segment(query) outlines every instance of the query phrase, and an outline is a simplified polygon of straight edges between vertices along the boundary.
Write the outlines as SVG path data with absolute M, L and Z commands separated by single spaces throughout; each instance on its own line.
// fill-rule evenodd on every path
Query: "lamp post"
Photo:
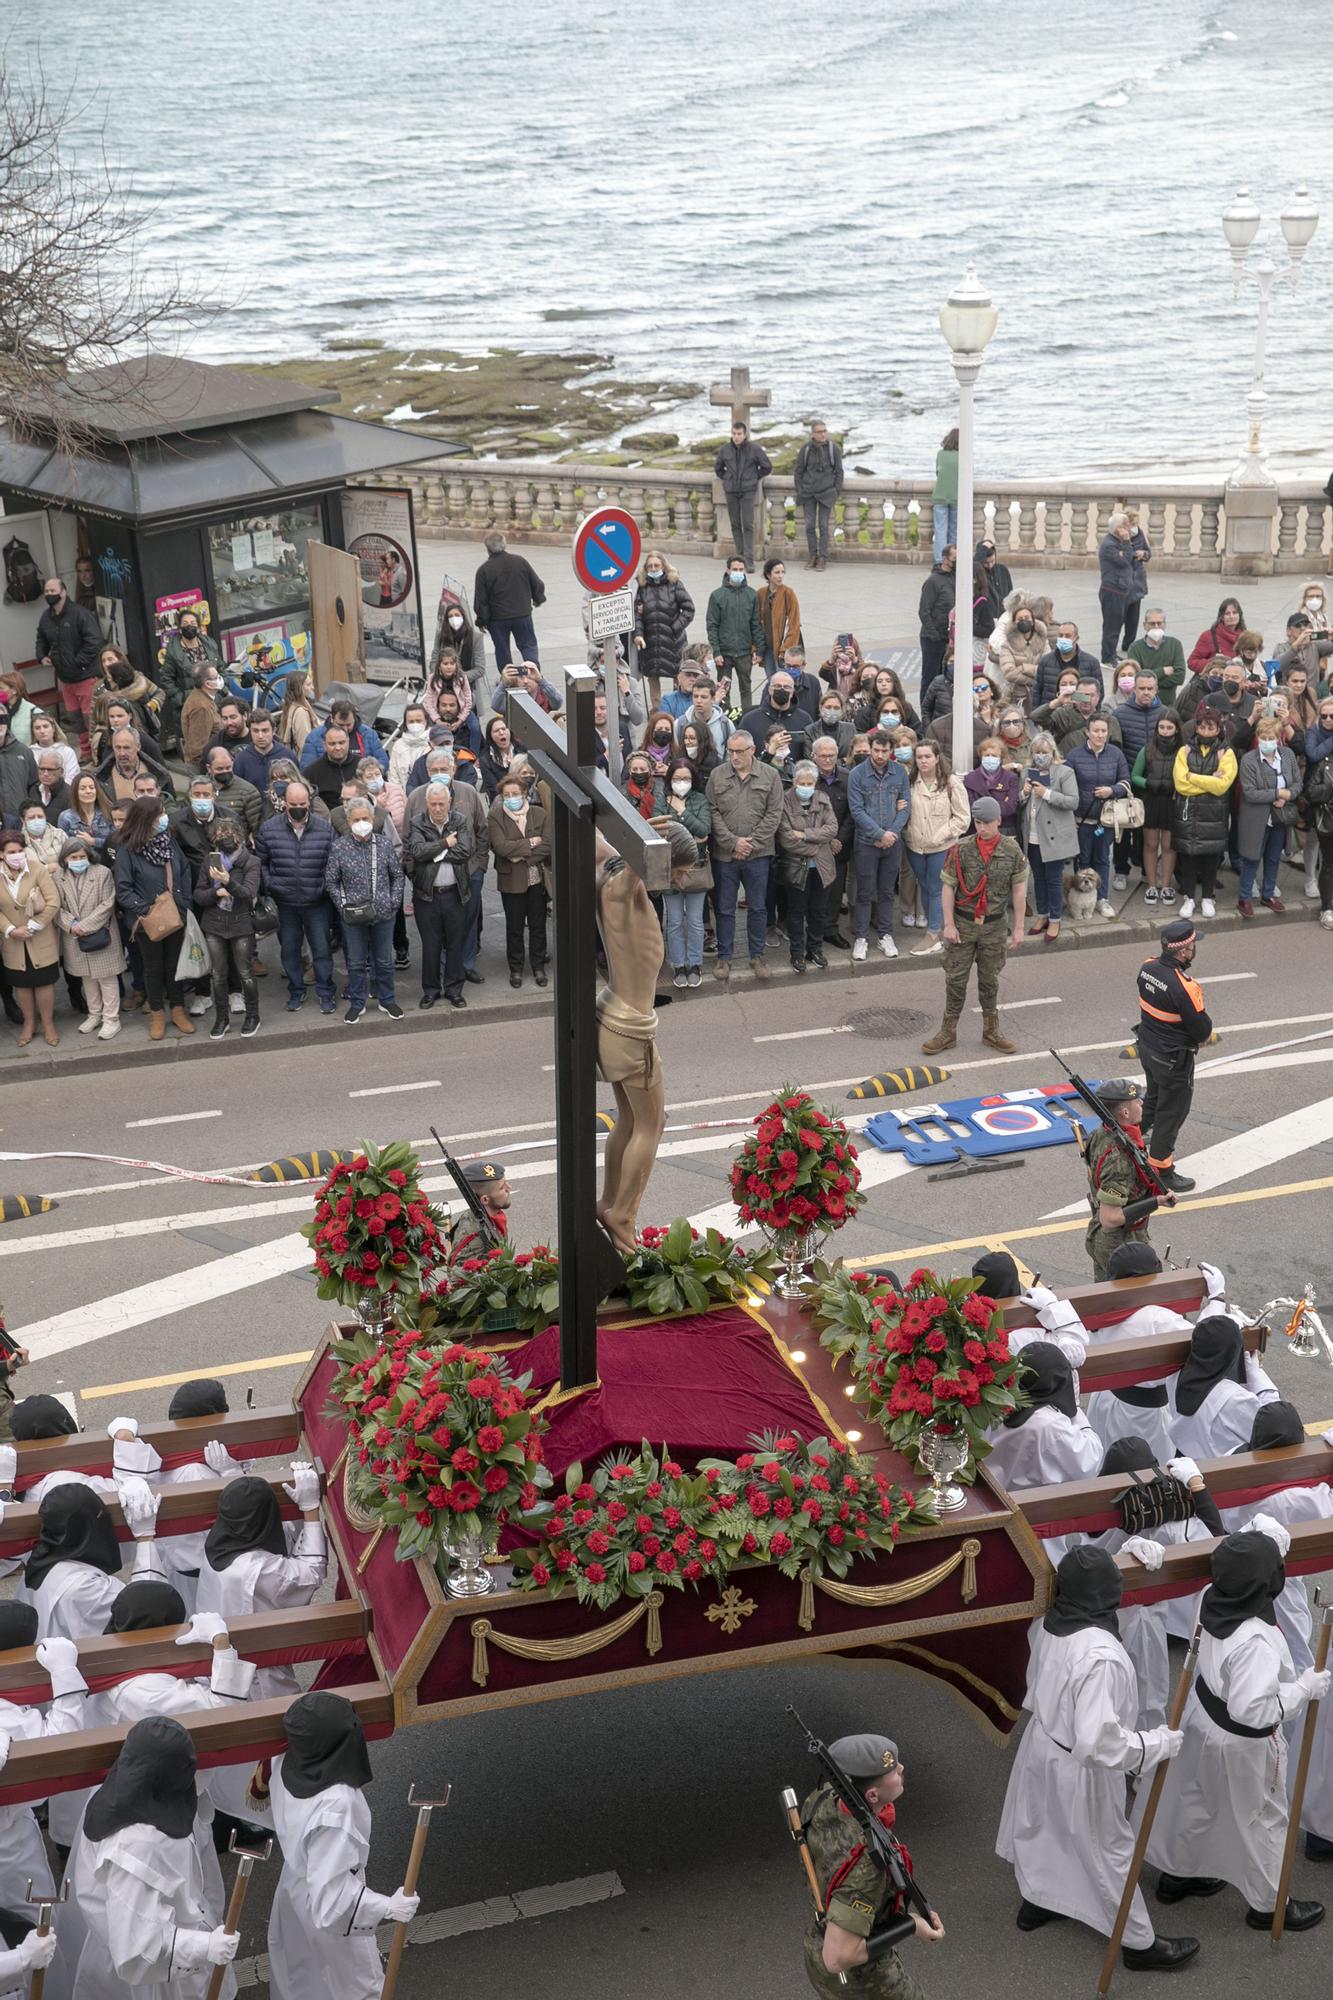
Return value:
M 1265 242 L 1257 264 L 1250 266 L 1247 255 L 1261 227 L 1261 213 L 1246 188 L 1241 188 L 1222 216 L 1222 227 L 1232 258 L 1234 296 L 1239 298 L 1242 281 L 1248 279 L 1258 285 L 1259 303 L 1253 371 L 1246 401 L 1249 428 L 1247 449 L 1232 479 L 1243 486 L 1265 486 L 1274 484 L 1263 463 L 1260 442 L 1267 397 L 1263 384 L 1269 302 L 1275 278 L 1285 279 L 1294 292 L 1304 255 L 1318 227 L 1319 216 L 1304 183 L 1300 183 L 1291 204 L 1280 215 L 1280 225 L 1290 260 L 1282 269 L 1275 263 L 1270 245 Z
M 939 313 L 940 329 L 948 345 L 959 388 L 958 517 L 955 589 L 952 761 L 955 771 L 970 770 L 974 756 L 971 659 L 972 623 L 973 423 L 973 391 L 986 346 L 996 330 L 998 312 L 971 264 L 961 282 L 955 286 Z

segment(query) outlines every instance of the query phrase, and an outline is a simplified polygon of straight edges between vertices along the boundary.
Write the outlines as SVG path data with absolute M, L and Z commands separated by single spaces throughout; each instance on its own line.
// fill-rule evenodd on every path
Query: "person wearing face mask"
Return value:
M 79 732 L 80 754 L 86 762 L 90 758 L 89 731 L 92 701 L 97 686 L 96 665 L 103 641 L 97 618 L 83 606 L 71 600 L 60 577 L 50 577 L 44 584 L 45 607 L 37 623 L 35 645 L 41 665 L 54 671 L 58 689 L 61 725 Z
M 81 981 L 88 1012 L 79 1029 L 80 1034 L 97 1033 L 102 1041 L 113 1039 L 120 1033 L 120 976 L 127 962 L 115 917 L 115 888 L 111 870 L 100 861 L 88 840 L 65 840 L 55 879 L 60 907 L 56 918 L 65 973 Z
M 709 850 L 713 816 L 702 783 L 687 757 L 676 756 L 666 771 L 663 813 L 681 824 L 696 842 L 697 854 L 695 862 L 672 867 L 671 889 L 663 896 L 667 959 L 671 967 L 674 988 L 699 987 L 702 981 L 701 963 L 704 946 L 704 905 L 713 881 Z
M 261 867 L 258 856 L 245 845 L 242 831 L 235 819 L 224 815 L 214 823 L 211 845 L 195 877 L 194 902 L 209 954 L 214 1018 L 209 1038 L 219 1040 L 230 1031 L 228 988 L 231 981 L 238 985 L 243 1004 L 242 1037 L 252 1037 L 259 1029 L 258 988 L 251 968 L 255 952 L 254 903 L 260 891 Z
M 1163 708 L 1133 764 L 1130 782 L 1144 804 L 1143 847 L 1144 901 L 1150 905 L 1160 902 L 1169 905 L 1177 900 L 1173 880 L 1176 863 L 1173 841 L 1175 759 L 1183 741 L 1180 720 L 1173 709 Z
M 833 739 L 840 756 L 845 753 L 856 731 L 847 715 L 842 696 L 825 688 L 821 695 L 819 715 L 820 736 Z M 813 756 L 815 746 L 812 742 L 811 751 Z
M 164 748 L 174 748 L 179 741 L 182 708 L 196 685 L 195 674 L 200 665 L 210 664 L 221 677 L 222 659 L 217 643 L 202 630 L 199 612 L 193 607 L 186 607 L 181 613 L 176 627 L 168 636 L 159 669 L 159 681 L 164 697 L 161 738 Z
M 993 799 L 1000 809 L 1000 826 L 1002 834 L 1018 839 L 1018 828 L 1020 780 L 1017 772 L 1004 767 L 1002 742 L 998 736 L 988 736 L 978 744 L 978 765 L 963 778 L 964 788 L 971 800 L 987 797 Z
M 761 656 L 764 642 L 757 594 L 748 583 L 746 561 L 736 556 L 728 562 L 723 583 L 710 594 L 706 611 L 706 630 L 719 679 L 726 678 L 733 698 L 747 709 L 751 701 L 751 673 L 754 662 Z
M 1147 1081 L 1142 1118 L 1148 1160 L 1162 1182 L 1176 1192 L 1188 1192 L 1196 1183 L 1175 1170 L 1174 1145 L 1191 1108 L 1196 1051 L 1212 1034 L 1212 1022 L 1205 1009 L 1202 987 L 1189 974 L 1198 947 L 1193 925 L 1183 917 L 1162 928 L 1160 955 L 1141 966 L 1137 982 L 1139 1009 L 1137 1044 Z
M 1015 771 L 1021 782 L 1027 767 L 1032 731 L 1020 706 L 1005 704 L 1001 710 L 996 733 L 1001 744 L 1001 751 L 1004 768 Z
M 1155 731 L 1158 721 L 1168 712 L 1159 697 L 1156 677 L 1151 669 L 1133 669 L 1123 660 L 1117 673 L 1117 702 L 1112 715 L 1120 734 L 1120 746 L 1131 769 Z M 1113 857 L 1115 890 L 1124 890 L 1128 885 L 1128 873 L 1131 866 L 1142 865 L 1142 839 L 1139 830 L 1127 828 L 1116 837 Z
M 473 690 L 453 645 L 445 645 L 441 651 L 421 693 L 421 703 L 431 721 L 442 720 L 439 706 L 440 698 L 447 694 L 457 698 L 459 719 L 465 719 L 473 711 Z
M 1075 818 L 1078 800 L 1078 778 L 1060 756 L 1052 734 L 1041 731 L 1033 737 L 1026 775 L 1020 789 L 1020 801 L 1026 806 L 1027 850 L 1037 915 L 1027 934 L 1042 935 L 1047 944 L 1059 939 L 1063 911 L 1063 880 L 1066 867 L 1078 854 L 1078 830 Z
M 675 721 L 664 709 L 656 708 L 647 716 L 641 744 L 641 751 L 658 771 L 664 770 L 673 755 L 675 738 Z
M 757 744 L 765 745 L 771 731 L 778 725 L 790 733 L 793 754 L 808 755 L 809 737 L 813 734 L 811 714 L 798 703 L 793 678 L 785 669 L 779 669 L 770 677 L 762 701 L 742 716 L 739 728 L 752 736 Z
M 1242 917 L 1252 918 L 1256 875 L 1262 866 L 1260 894 L 1264 906 L 1281 915 L 1285 907 L 1278 890 L 1278 869 L 1289 827 L 1295 822 L 1301 786 L 1299 767 L 1291 749 L 1282 741 L 1276 721 L 1266 717 L 1257 722 L 1255 745 L 1240 758 L 1240 802 L 1237 818 L 1237 839 L 1241 864 L 1237 903 Z
M 403 898 L 403 873 L 396 839 L 389 830 L 375 831 L 374 809 L 367 797 L 350 796 L 345 807 L 347 832 L 335 833 L 325 873 L 325 889 L 340 917 L 348 971 L 346 1023 L 357 1023 L 366 1011 L 368 971 L 379 1011 L 396 1021 L 404 1016 L 394 991 L 393 940 L 395 914 Z
M 850 772 L 847 783 L 847 806 L 854 830 L 853 860 L 856 886 L 852 915 L 852 960 L 859 963 L 865 961 L 873 903 L 880 950 L 887 959 L 899 954 L 893 935 L 894 900 L 902 866 L 903 842 L 911 810 L 911 788 L 907 769 L 895 757 L 891 733 L 881 729 L 871 736 L 867 761 Z M 838 833 L 834 819 L 833 838 Z
M 1317 577 L 1307 581 L 1303 588 L 1299 608 L 1307 617 L 1315 634 L 1320 637 L 1327 637 L 1333 629 L 1330 625 L 1328 602 L 1324 584 Z
M 1073 620 L 1063 620 L 1056 624 L 1050 649 L 1039 660 L 1031 695 L 1031 713 L 1036 721 L 1036 711 L 1054 700 L 1062 675 L 1071 669 L 1078 679 L 1090 679 L 1100 692 L 1103 686 L 1102 670 L 1095 656 L 1081 646 L 1078 626 Z
M 659 551 L 649 549 L 644 556 L 635 593 L 633 629 L 634 659 L 644 683 L 648 705 L 656 711 L 660 703 L 663 682 L 674 681 L 680 666 L 685 637 L 694 614 L 694 603 L 678 574 Z
M 1151 607 L 1144 612 L 1144 629 L 1128 648 L 1126 657 L 1139 669 L 1149 669 L 1156 675 L 1159 696 L 1167 706 L 1174 706 L 1186 683 L 1187 671 L 1184 651 L 1179 639 L 1167 633 L 1165 612 L 1159 607 Z
M 37 765 L 31 750 L 13 736 L 7 705 L 0 704 L 0 814 L 10 825 L 17 825 L 21 819 L 24 804 L 37 783 Z
M 547 985 L 547 917 L 549 898 L 546 876 L 551 854 L 547 811 L 536 791 L 529 792 L 525 778 L 512 773 L 503 779 L 490 811 L 489 839 L 506 922 L 506 950 L 511 988 L 521 988 L 525 950 L 537 985 Z
M 1238 771 L 1236 755 L 1223 743 L 1223 719 L 1213 707 L 1205 705 L 1198 711 L 1192 740 L 1181 745 L 1174 764 L 1173 845 L 1179 858 L 1178 871 L 1184 896 L 1179 910 L 1182 919 L 1194 916 L 1196 897 L 1201 903 L 1201 914 L 1207 918 L 1216 915 L 1215 896 L 1219 865 L 1228 845 L 1231 797 Z
M 303 949 L 309 950 L 321 1014 L 332 1014 L 336 1008 L 330 935 L 335 913 L 324 883 L 335 837 L 330 818 L 312 816 L 313 795 L 303 779 L 294 778 L 288 783 L 283 810 L 262 823 L 254 843 L 261 866 L 262 888 L 276 903 L 281 964 L 288 982 L 287 1012 L 297 1012 L 306 1001 Z
M 54 1048 L 60 1041 L 54 1025 L 54 988 L 59 972 L 59 939 L 55 924 L 60 900 L 50 871 L 27 852 L 23 833 L 6 828 L 0 835 L 0 958 L 10 987 L 16 998 L 24 1022 L 17 1041 L 21 1047 L 31 1042 L 39 1018 L 46 1043 Z
M 625 768 L 623 788 L 626 797 L 642 818 L 649 820 L 659 814 L 664 804 L 664 787 L 655 767 L 643 750 L 632 752 Z
M 179 719 L 179 739 L 182 756 L 191 769 L 198 767 L 206 745 L 221 727 L 217 703 L 223 692 L 223 684 L 219 668 L 214 662 L 205 660 L 194 669 L 192 690 L 182 706 Z
M 170 829 L 169 817 L 160 798 L 145 797 L 133 800 L 114 840 L 116 901 L 139 951 L 148 1005 L 150 1040 L 160 1041 L 165 1037 L 167 1008 L 177 1032 L 190 1036 L 196 1031 L 185 1010 L 183 990 L 175 972 L 193 889 L 193 871 Z M 173 927 L 170 922 L 172 905 L 178 920 Z
M 1041 658 L 1047 649 L 1047 627 L 1037 618 L 1027 594 L 1020 591 L 1011 594 L 1008 612 L 997 651 L 997 669 L 1007 699 L 1027 707 L 1030 702 Z
M 462 991 L 464 980 L 464 944 L 473 879 L 470 829 L 461 812 L 454 809 L 453 790 L 438 778 L 427 785 L 425 807 L 410 818 L 404 848 L 404 865 L 413 882 L 413 910 L 422 945 L 422 991 L 418 1010 L 429 1010 L 441 995 L 455 1010 L 467 1006 Z

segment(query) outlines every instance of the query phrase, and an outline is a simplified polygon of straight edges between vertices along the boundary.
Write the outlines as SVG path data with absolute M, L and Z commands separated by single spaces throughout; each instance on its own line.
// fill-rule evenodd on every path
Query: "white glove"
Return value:
M 36 1650 L 37 1661 L 50 1675 L 53 1696 L 87 1692 L 87 1684 L 78 1666 L 78 1650 L 75 1642 L 65 1637 L 54 1637 L 38 1643 Z
M 283 1490 L 302 1513 L 316 1510 L 320 1503 L 320 1478 L 312 1465 L 295 1460 L 292 1464 L 293 1480 L 291 1484 L 284 1484 Z
M 248 1700 L 257 1674 L 257 1665 L 241 1658 L 234 1648 L 230 1647 L 220 1651 L 215 1650 L 210 1678 L 210 1690 L 215 1694 L 234 1700 Z
M 0 1730 L 0 1770 L 7 1761 L 10 1751 L 12 1739 L 7 1732 Z
M 1184 1744 L 1184 1731 L 1168 1728 L 1162 1728 L 1161 1735 L 1162 1756 L 1159 1761 L 1170 1761 L 1178 1755 Z
M 1190 1480 L 1201 1476 L 1197 1463 L 1189 1456 L 1182 1455 L 1169 1459 L 1165 1469 L 1182 1483 L 1188 1484 Z
M 1266 1386 L 1265 1372 L 1258 1353 L 1247 1351 L 1245 1357 L 1245 1370 L 1246 1384 L 1252 1389 L 1258 1390 Z
M 1199 1268 L 1205 1282 L 1207 1302 L 1213 1303 L 1226 1297 L 1226 1280 L 1220 1269 L 1215 1265 L 1201 1260 Z
M 151 1539 L 155 1533 L 160 1496 L 149 1487 L 142 1477 L 130 1475 L 118 1483 L 118 1496 L 124 1518 L 136 1540 Z
M 1056 1300 L 1056 1294 L 1051 1288 L 1040 1284 L 1036 1284 L 1019 1292 L 1020 1299 L 1038 1313 Z
M 56 1932 L 52 1928 L 43 1935 L 35 1929 L 27 1933 L 15 1950 L 24 1971 L 49 1967 L 54 1957 L 58 1943 Z
M 0 1445 L 0 1487 L 8 1489 L 12 1488 L 17 1472 L 17 1454 L 13 1445 Z
M 205 1444 L 203 1453 L 205 1465 L 220 1478 L 237 1476 L 238 1468 L 226 1445 L 218 1440 L 210 1440 Z
M 118 1416 L 107 1422 L 106 1433 L 114 1442 L 119 1431 L 127 1431 L 132 1439 L 137 1439 L 139 1435 L 139 1424 L 137 1419 L 131 1416 Z
M 239 1932 L 230 1932 L 220 1926 L 213 1930 L 209 1936 L 206 1951 L 207 1962 L 212 1965 L 219 1966 L 232 1963 L 236 1957 L 239 1943 Z
M 216 1613 L 204 1612 L 195 1612 L 187 1624 L 178 1634 L 173 1643 L 177 1646 L 197 1645 L 202 1644 L 211 1645 L 217 1636 L 227 1636 L 228 1628 L 226 1619 Z
M 1327 1697 L 1333 1677 L 1329 1670 L 1318 1670 L 1311 1667 L 1304 1670 L 1298 1678 L 1298 1684 L 1304 1689 L 1307 1700 L 1314 1701 L 1321 1701 Z
M 1276 1545 L 1280 1555 L 1284 1560 L 1291 1544 L 1291 1536 L 1287 1527 L 1270 1514 L 1260 1511 L 1253 1516 L 1249 1524 L 1250 1529 L 1266 1534 Z
M 385 1899 L 386 1912 L 385 1921 L 405 1924 L 413 1920 L 419 1908 L 420 1898 L 417 1894 L 409 1894 L 401 1885 L 399 1889 Z
M 1161 1544 L 1146 1537 L 1130 1536 L 1122 1546 L 1121 1553 L 1130 1556 L 1142 1566 L 1153 1571 L 1161 1568 L 1164 1558 L 1164 1550 Z

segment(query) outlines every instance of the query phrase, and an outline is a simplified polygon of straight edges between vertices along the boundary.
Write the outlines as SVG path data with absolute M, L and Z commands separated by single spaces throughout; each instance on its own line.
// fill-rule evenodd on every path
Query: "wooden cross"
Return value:
M 732 425 L 745 424 L 748 429 L 751 409 L 766 407 L 771 403 L 771 389 L 751 386 L 750 370 L 748 366 L 732 366 L 729 382 L 713 384 L 709 393 L 710 404 L 718 406 L 730 405 Z
M 506 716 L 512 735 L 552 794 L 556 1144 L 562 1390 L 597 1380 L 596 1310 L 623 1272 L 622 1262 L 597 1219 L 595 1097 L 597 1057 L 595 835 L 598 831 L 655 894 L 670 888 L 670 848 L 596 765 L 599 745 L 594 716 L 595 675 L 586 668 L 567 669 L 563 732 L 528 694 L 510 692 Z

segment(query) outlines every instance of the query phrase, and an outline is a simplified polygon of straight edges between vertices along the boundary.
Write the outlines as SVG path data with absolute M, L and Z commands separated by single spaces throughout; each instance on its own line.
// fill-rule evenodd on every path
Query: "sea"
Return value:
M 619 378 L 711 382 L 741 362 L 771 391 L 770 420 L 789 431 L 820 415 L 848 436 L 848 462 L 884 475 L 923 476 L 955 414 L 956 388 L 938 323 L 938 307 L 972 263 L 1000 311 L 977 391 L 977 470 L 984 478 L 1077 476 L 1112 467 L 1203 476 L 1232 464 L 1243 446 L 1259 299 L 1253 284 L 1236 296 L 1219 217 L 1240 183 L 1249 186 L 1279 252 L 1278 214 L 1302 178 L 1324 214 L 1295 293 L 1275 287 L 1268 335 L 1266 443 L 1276 469 L 1325 477 L 1333 460 L 1333 152 L 1328 143 L 1329 0 L 683 0 L 227 0 L 26 0 L 3 49 L 11 71 L 39 57 L 51 82 L 74 93 L 73 159 L 105 144 L 141 210 L 144 268 L 175 268 L 211 307 L 182 337 L 197 359 L 239 361 L 316 355 L 328 341 L 374 339 L 396 348 L 598 350 Z M 690 439 L 719 431 L 726 421 L 702 395 L 650 419 Z

